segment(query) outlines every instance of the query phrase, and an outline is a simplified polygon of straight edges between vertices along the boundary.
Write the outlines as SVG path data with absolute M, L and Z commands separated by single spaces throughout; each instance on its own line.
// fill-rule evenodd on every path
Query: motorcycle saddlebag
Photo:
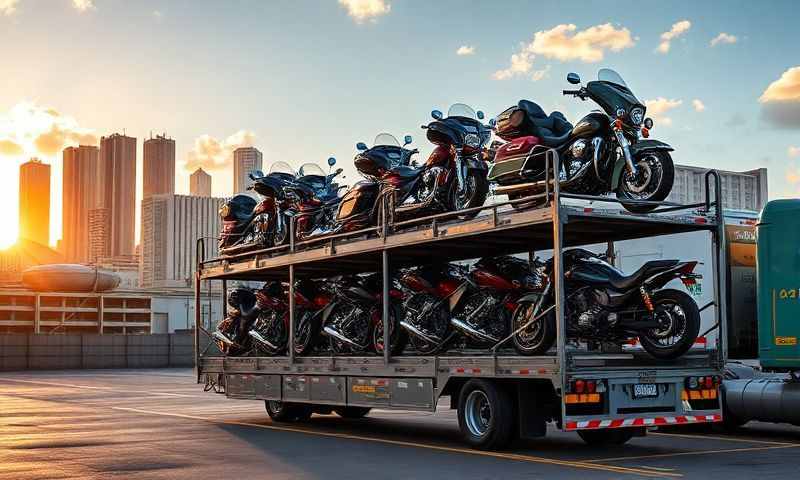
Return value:
M 493 165 L 488 175 L 488 180 L 499 182 L 517 180 L 521 178 L 521 172 L 534 148 L 539 142 L 539 138 L 534 136 L 524 136 L 508 142 L 499 147 L 496 152 Z
M 337 216 L 337 222 L 345 221 L 352 217 L 371 211 L 377 201 L 379 190 L 379 184 L 374 182 L 363 181 L 357 183 L 349 190 L 345 194 L 340 201 Z
M 521 137 L 530 135 L 532 131 L 535 131 L 535 127 L 526 112 L 515 105 L 505 110 L 496 117 L 495 134 L 505 140 L 512 140 Z M 517 112 L 521 112 L 521 114 L 513 115 Z

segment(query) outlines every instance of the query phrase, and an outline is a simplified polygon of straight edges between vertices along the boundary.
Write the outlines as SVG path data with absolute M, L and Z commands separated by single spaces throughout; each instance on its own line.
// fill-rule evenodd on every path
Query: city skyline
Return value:
M 775 49 L 775 45 L 792 45 L 796 37 L 791 19 L 797 9 L 792 1 L 774 1 L 767 10 L 751 2 L 736 2 L 722 18 L 719 3 L 698 4 L 684 0 L 648 6 L 650 14 L 642 18 L 637 2 L 622 2 L 611 13 L 605 6 L 579 1 L 569 13 L 556 0 L 533 3 L 511 0 L 501 10 L 484 3 L 469 9 L 450 1 L 415 4 L 393 0 L 373 0 L 386 8 L 352 10 L 342 1 L 298 2 L 275 7 L 267 2 L 239 2 L 220 9 L 217 2 L 95 2 L 94 8 L 79 12 L 67 2 L 18 1 L 12 10 L 0 15 L 0 43 L 8 69 L 0 82 L 0 176 L 10 180 L 0 192 L 0 201 L 11 207 L 3 220 L 14 227 L 0 237 L 0 247 L 17 237 L 18 166 L 35 155 L 52 165 L 51 246 L 61 230 L 62 149 L 68 146 L 97 145 L 100 134 L 115 130 L 142 139 L 151 131 L 167 131 L 176 141 L 175 193 L 189 193 L 189 175 L 200 166 L 214 177 L 213 196 L 230 196 L 233 183 L 232 151 L 241 146 L 257 146 L 270 161 L 283 160 L 295 166 L 336 156 L 350 184 L 357 180 L 351 161 L 358 141 L 370 143 L 377 133 L 413 134 L 422 161 L 431 148 L 419 126 L 434 108 L 445 111 L 451 103 L 466 102 L 491 117 L 523 97 L 535 100 L 547 110 L 560 110 L 573 122 L 595 106 L 562 97 L 566 73 L 573 71 L 590 81 L 603 66 L 618 70 L 655 119 L 653 137 L 674 145 L 676 163 L 737 171 L 770 168 L 769 193 L 774 198 L 800 195 L 800 143 L 797 136 L 800 105 L 800 66 L 796 58 Z M 45 41 L 54 27 L 73 25 L 70 42 Z M 136 212 L 142 198 L 142 149 L 137 149 Z M 136 45 L 120 56 L 120 45 Z M 472 33 L 479 20 L 481 35 Z M 755 26 L 770 24 L 768 32 Z

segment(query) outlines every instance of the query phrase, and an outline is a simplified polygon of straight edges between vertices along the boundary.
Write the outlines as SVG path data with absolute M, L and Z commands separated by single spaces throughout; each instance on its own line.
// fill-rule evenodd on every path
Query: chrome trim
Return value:
M 330 325 L 326 325 L 323 329 L 323 333 L 327 335 L 335 338 L 349 345 L 357 348 L 362 350 L 367 348 L 367 346 L 358 344 L 334 329 Z
M 279 350 L 279 347 L 270 342 L 257 332 L 253 330 L 252 330 L 248 332 L 250 336 L 260 343 L 261 343 L 273 350 Z
M 474 328 L 463 321 L 455 318 L 451 319 L 451 324 L 455 327 L 469 335 L 474 337 L 480 340 L 498 343 L 500 339 L 480 331 Z
M 410 333 L 420 338 L 429 343 L 436 344 L 436 345 L 441 344 L 442 340 L 435 336 L 427 334 L 418 328 L 411 324 L 405 321 L 401 321 L 400 326 L 407 330 Z

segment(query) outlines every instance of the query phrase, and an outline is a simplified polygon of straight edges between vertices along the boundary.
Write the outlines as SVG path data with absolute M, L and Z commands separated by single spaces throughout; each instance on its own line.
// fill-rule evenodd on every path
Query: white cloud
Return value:
M 525 47 L 532 53 L 563 61 L 579 60 L 589 63 L 597 62 L 603 60 L 605 51 L 608 50 L 616 52 L 633 46 L 634 42 L 629 30 L 623 27 L 617 28 L 609 23 L 590 27 L 584 30 L 576 32 L 577 27 L 573 24 L 561 24 L 549 30 L 535 32 L 533 41 Z
M 91 10 L 95 8 L 93 0 L 72 0 L 72 4 L 74 8 L 81 12 L 85 12 Z
M 187 171 L 193 171 L 200 167 L 206 170 L 219 170 L 228 166 L 232 160 L 232 155 L 234 150 L 240 147 L 254 146 L 255 135 L 252 131 L 246 130 L 241 130 L 224 139 L 226 140 L 220 140 L 207 134 L 202 135 L 195 140 L 192 150 L 188 153 L 185 167 Z
M 456 53 L 457 55 L 462 56 L 473 55 L 475 52 L 475 47 L 473 46 L 462 45 L 457 49 Z
M 0 114 L 0 154 L 10 155 L 47 156 L 54 156 L 60 153 L 65 147 L 82 144 L 87 145 L 96 145 L 98 140 L 97 136 L 92 130 L 81 127 L 75 119 L 59 112 L 52 108 L 42 106 L 32 102 L 20 102 L 6 112 Z
M 787 153 L 789 157 L 799 157 L 800 155 L 800 147 L 794 146 L 789 146 L 787 150 Z
M 694 99 L 692 102 L 693 107 L 697 112 L 701 112 L 705 111 L 706 108 L 703 102 L 699 99 Z
M 762 104 L 762 114 L 769 123 L 780 128 L 800 128 L 800 66 L 795 66 L 785 71 L 778 80 L 773 81 L 762 94 L 758 101 Z
M 339 4 L 346 8 L 349 16 L 353 18 L 358 23 L 363 23 L 366 21 L 374 21 L 380 16 L 388 14 L 391 9 L 391 5 L 384 0 L 338 0 Z
M 534 81 L 538 81 L 546 77 L 551 69 L 551 65 L 547 65 L 544 69 L 532 71 L 531 78 Z
M 672 25 L 670 30 L 661 34 L 661 42 L 657 48 L 657 52 L 665 54 L 668 53 L 671 47 L 671 41 L 682 35 L 690 29 L 692 23 L 688 20 L 682 20 Z
M 0 0 L 0 15 L 7 16 L 11 15 L 16 11 L 16 7 L 19 1 L 20 0 Z
M 527 51 L 523 51 L 512 55 L 510 61 L 510 65 L 508 68 L 496 71 L 493 75 L 493 78 L 497 80 L 505 80 L 514 77 L 528 74 L 531 70 L 533 65 L 534 55 Z
M 714 37 L 710 42 L 710 46 L 713 47 L 719 44 L 732 44 L 737 43 L 739 37 L 723 32 L 721 32 L 718 36 Z
M 668 126 L 672 125 L 672 119 L 665 114 L 668 112 L 676 108 L 682 104 L 682 100 L 674 99 L 669 99 L 662 97 L 658 97 L 658 98 L 645 101 L 647 112 L 647 114 L 659 123 Z

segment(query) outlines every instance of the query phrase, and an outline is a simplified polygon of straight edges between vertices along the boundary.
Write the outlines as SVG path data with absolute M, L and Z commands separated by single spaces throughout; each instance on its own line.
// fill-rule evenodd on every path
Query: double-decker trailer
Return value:
M 289 245 L 207 260 L 198 259 L 196 287 L 195 361 L 198 382 L 233 399 L 264 400 L 272 420 L 299 421 L 316 412 L 352 417 L 365 415 L 371 408 L 434 411 L 441 397 L 449 397 L 450 407 L 458 410 L 459 424 L 467 442 L 478 448 L 500 448 L 515 436 L 525 438 L 545 436 L 548 422 L 563 430 L 578 432 L 587 443 L 621 443 L 646 432 L 646 427 L 722 421 L 717 385 L 709 380 L 721 378 L 726 358 L 724 257 L 725 248 L 719 178 L 713 170 L 706 175 L 706 202 L 689 205 L 662 202 L 648 215 L 595 207 L 618 199 L 561 193 L 556 181 L 547 183 L 544 193 L 520 200 L 479 207 L 481 214 L 470 221 L 460 219 L 466 210 L 400 222 L 393 221 L 386 206 L 376 228 L 296 243 L 292 232 Z M 486 350 L 458 350 L 430 356 L 412 354 L 393 357 L 387 347 L 382 357 L 325 354 L 297 357 L 289 347 L 286 356 L 226 357 L 210 353 L 214 345 L 202 319 L 199 293 L 207 281 L 222 281 L 224 305 L 228 281 L 289 281 L 289 346 L 294 342 L 294 281 L 303 278 L 326 278 L 342 274 L 381 271 L 383 282 L 383 318 L 388 318 L 390 269 L 441 261 L 456 261 L 486 256 L 548 250 L 553 252 L 557 346 L 543 356 L 520 356 L 502 344 Z M 657 360 L 637 348 L 610 352 L 590 351 L 565 339 L 563 248 L 684 232 L 706 231 L 713 247 L 713 282 L 714 301 L 699 308 L 714 307 L 718 332 L 715 343 L 672 360 Z M 539 200 L 540 207 L 516 210 L 511 204 Z M 203 240 L 198 240 L 198 253 L 203 251 Z M 390 344 L 386 327 L 384 345 Z M 549 161 L 558 164 L 554 153 Z

